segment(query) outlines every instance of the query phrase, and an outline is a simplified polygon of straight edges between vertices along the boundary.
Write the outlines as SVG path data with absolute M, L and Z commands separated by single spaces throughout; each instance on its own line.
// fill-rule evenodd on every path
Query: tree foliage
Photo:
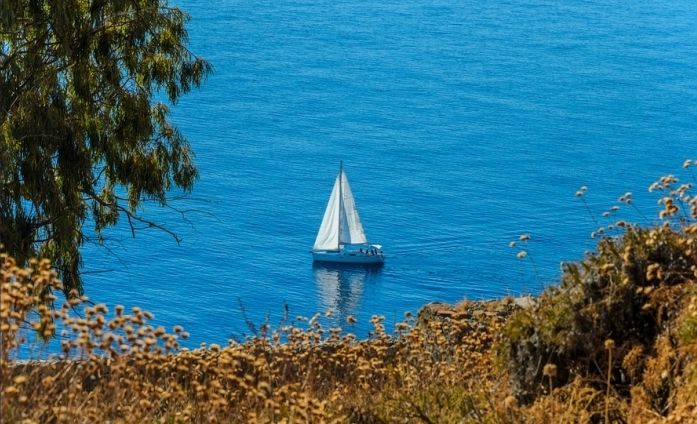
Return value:
M 169 107 L 158 98 L 174 105 L 181 96 L 200 84 L 211 70 L 211 64 L 189 52 L 186 25 L 188 15 L 160 0 L 0 0 L 0 245 L 22 262 L 35 255 L 50 258 L 62 277 L 66 294 L 73 289 L 82 290 L 80 248 L 87 239 L 84 224 L 94 222 L 94 238 L 99 243 L 104 243 L 103 230 L 126 218 L 133 231 L 140 224 L 159 226 L 144 219 L 138 212 L 143 201 L 153 200 L 167 206 L 167 192 L 172 189 L 191 190 L 197 174 L 189 144 L 168 118 Z

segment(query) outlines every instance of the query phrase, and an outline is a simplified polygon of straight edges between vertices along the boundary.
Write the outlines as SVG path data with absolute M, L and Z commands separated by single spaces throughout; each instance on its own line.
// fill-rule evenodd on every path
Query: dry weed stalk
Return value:
M 90 305 L 85 297 L 73 297 L 56 309 L 43 302 L 55 300 L 51 292 L 62 288 L 48 261 L 32 262 L 29 268 L 18 267 L 11 257 L 1 256 L 2 299 L 0 309 L 1 346 L 0 377 L 0 421 L 33 423 L 152 422 L 382 422 L 405 421 L 458 422 L 464 417 L 510 416 L 508 412 L 498 411 L 491 406 L 500 403 L 492 349 L 511 306 L 506 301 L 500 305 L 464 304 L 448 315 L 408 320 L 398 325 L 396 335 L 388 335 L 382 317 L 372 316 L 373 337 L 360 341 L 338 329 L 323 329 L 317 320 L 309 320 L 308 328 L 287 327 L 271 334 L 224 346 L 211 345 L 191 350 L 179 347 L 179 342 L 188 335 L 179 325 L 170 330 L 150 325 L 152 314 L 134 306 L 129 313 L 123 306 Z M 49 337 L 62 328 L 61 357 L 44 361 L 19 361 L 19 351 L 29 346 L 33 332 Z

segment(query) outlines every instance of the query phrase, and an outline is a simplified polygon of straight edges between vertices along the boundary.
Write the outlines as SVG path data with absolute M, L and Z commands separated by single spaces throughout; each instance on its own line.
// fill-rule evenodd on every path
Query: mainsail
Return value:
M 313 247 L 314 250 L 340 250 L 341 245 L 350 244 L 364 244 L 368 242 L 360 220 L 351 189 L 347 178 L 342 166 L 341 166 L 330 196 L 324 216 Z

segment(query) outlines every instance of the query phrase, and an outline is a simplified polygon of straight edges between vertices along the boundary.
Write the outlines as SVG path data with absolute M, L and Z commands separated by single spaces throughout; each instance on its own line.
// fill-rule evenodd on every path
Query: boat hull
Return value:
M 370 264 L 375 265 L 384 263 L 384 255 L 367 255 L 358 253 L 321 251 L 313 251 L 312 253 L 314 262 L 338 263 L 349 264 Z

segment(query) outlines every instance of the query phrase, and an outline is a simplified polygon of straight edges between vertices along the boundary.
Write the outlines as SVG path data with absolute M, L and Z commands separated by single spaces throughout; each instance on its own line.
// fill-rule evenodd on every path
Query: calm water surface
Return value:
M 654 217 L 655 199 L 645 188 L 663 173 L 679 172 L 683 159 L 697 155 L 697 3 L 690 1 L 612 3 L 607 2 L 422 0 L 406 1 L 176 1 L 191 14 L 191 49 L 211 61 L 216 71 L 203 87 L 175 106 L 173 118 L 194 147 L 201 177 L 190 199 L 173 203 L 185 212 L 185 221 L 176 211 L 147 208 L 144 213 L 178 231 L 184 239 L 180 246 L 164 233 L 140 232 L 134 240 L 123 226 L 109 233 L 109 250 L 85 247 L 86 290 L 92 300 L 113 304 L 139 305 L 154 312 L 158 325 L 182 324 L 191 332 L 190 347 L 204 341 L 219 344 L 251 332 L 245 321 L 278 323 L 288 311 L 289 319 L 334 309 L 330 325 L 342 324 L 349 314 L 360 321 L 350 330 L 365 338 L 371 314 L 384 315 L 389 324 L 431 301 L 452 302 L 536 291 L 558 279 L 560 261 L 577 259 L 594 244 L 589 235 L 597 225 L 574 194 L 580 185 L 588 186 L 587 202 L 598 220 L 623 192 L 632 190 L 641 214 Z M 369 240 L 383 244 L 388 260 L 380 271 L 312 266 L 310 252 L 340 160 L 344 161 Z M 508 243 L 523 232 L 533 235 L 525 248 L 534 262 L 517 260 Z M 620 210 L 620 217 L 645 222 L 636 210 Z

